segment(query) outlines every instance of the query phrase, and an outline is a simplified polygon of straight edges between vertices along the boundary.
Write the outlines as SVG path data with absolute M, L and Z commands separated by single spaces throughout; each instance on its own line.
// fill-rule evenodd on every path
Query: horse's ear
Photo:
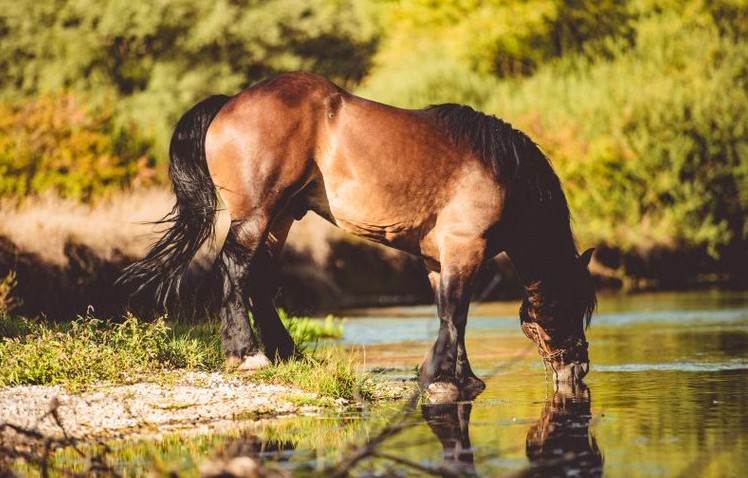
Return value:
M 594 252 L 594 248 L 589 248 L 581 254 L 579 258 L 579 262 L 583 267 L 587 268 L 590 262 L 592 256 Z

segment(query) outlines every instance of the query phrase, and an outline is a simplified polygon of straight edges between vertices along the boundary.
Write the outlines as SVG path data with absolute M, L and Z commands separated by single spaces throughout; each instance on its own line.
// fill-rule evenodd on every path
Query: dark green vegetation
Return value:
M 220 346 L 219 324 L 214 322 L 197 325 L 170 324 L 162 317 L 148 323 L 130 315 L 118 322 L 102 320 L 91 317 L 80 317 L 72 322 L 53 324 L 0 314 L 0 386 L 35 384 L 61 384 L 73 389 L 79 389 L 98 382 L 130 383 L 142 380 L 169 379 L 169 373 L 181 370 L 223 370 L 224 361 Z M 305 352 L 305 358 L 273 366 L 251 375 L 251 379 L 269 383 L 294 385 L 327 397 L 353 399 L 370 393 L 369 377 L 359 371 L 350 354 L 327 346 L 318 346 L 321 339 L 338 338 L 342 335 L 342 326 L 339 321 L 329 318 L 324 321 L 283 317 L 295 340 Z
M 598 259 L 620 277 L 653 278 L 675 285 L 694 278 L 694 271 L 745 279 L 745 252 L 748 246 L 748 7 L 742 0 L 606 1 L 548 0 L 478 2 L 455 0 L 441 2 L 368 0 L 198 2 L 194 0 L 157 2 L 35 1 L 21 0 L 7 4 L 0 13 L 0 167 L 0 194 L 22 195 L 50 190 L 87 200 L 123 186 L 163 181 L 165 146 L 175 119 L 195 101 L 211 93 L 233 91 L 281 70 L 305 69 L 319 72 L 355 91 L 381 101 L 417 107 L 440 102 L 465 102 L 504 118 L 531 134 L 551 156 L 565 184 L 575 216 L 578 236 L 584 244 L 603 246 Z
M 0 69 L 5 73 L 0 81 L 1 96 L 8 98 L 32 98 L 43 92 L 69 91 L 84 95 L 82 100 L 97 109 L 113 104 L 121 124 L 137 123 L 142 131 L 155 138 L 157 147 L 149 152 L 163 160 L 172 127 L 179 115 L 197 100 L 214 92 L 235 92 L 252 81 L 278 72 L 299 69 L 315 70 L 349 86 L 355 85 L 368 71 L 378 37 L 372 17 L 355 1 L 304 2 L 293 0 L 270 1 L 206 2 L 191 0 L 113 2 L 55 0 L 50 2 L 21 1 L 5 5 L 0 16 Z

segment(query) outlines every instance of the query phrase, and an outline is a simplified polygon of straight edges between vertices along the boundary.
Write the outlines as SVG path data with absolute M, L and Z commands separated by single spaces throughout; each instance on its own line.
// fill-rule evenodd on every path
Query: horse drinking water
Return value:
M 350 233 L 405 251 L 422 259 L 434 290 L 440 323 L 438 336 L 421 369 L 421 378 L 431 392 L 471 398 L 485 387 L 471 369 L 465 345 L 465 331 L 473 279 L 482 263 L 504 250 L 511 259 L 527 291 L 520 310 L 521 325 L 559 381 L 578 381 L 587 373 L 589 361 L 584 329 L 595 305 L 595 290 L 587 267 L 592 250 L 579 255 L 571 232 L 569 210 L 559 180 L 546 157 L 532 140 L 503 121 L 461 105 L 443 104 L 416 110 L 401 109 L 356 97 L 322 77 L 307 73 L 287 73 L 260 82 L 233 96 L 212 96 L 195 105 L 178 122 L 170 144 L 170 173 L 176 198 L 169 229 L 143 259 L 127 267 L 123 280 L 144 286 L 155 285 L 158 298 L 165 300 L 171 290 L 179 290 L 183 275 L 202 244 L 213 235 L 218 193 L 231 216 L 231 226 L 216 262 L 222 272 L 223 301 L 220 312 L 223 349 L 228 359 L 249 370 L 295 355 L 295 346 L 273 305 L 274 287 L 267 279 L 293 222 L 310 210 Z M 247 318 L 250 309 L 260 336 L 258 340 Z

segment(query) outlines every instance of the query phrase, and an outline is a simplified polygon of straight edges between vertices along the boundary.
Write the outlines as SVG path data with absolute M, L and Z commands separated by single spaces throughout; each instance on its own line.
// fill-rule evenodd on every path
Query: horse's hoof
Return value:
M 429 403 L 445 403 L 458 401 L 460 397 L 460 391 L 456 384 L 448 382 L 434 382 L 429 385 L 427 389 L 427 399 Z
M 237 368 L 241 363 L 242 361 L 240 357 L 234 356 L 229 356 L 225 359 L 224 364 L 224 368 L 227 370 L 233 370 Z
M 253 355 L 247 356 L 236 366 L 236 370 L 241 371 L 251 371 L 260 369 L 271 365 L 271 361 L 267 357 L 265 354 L 261 352 Z
M 484 381 L 474 376 L 470 376 L 465 379 L 461 389 L 462 399 L 470 401 L 477 397 L 481 393 L 485 390 L 486 386 Z

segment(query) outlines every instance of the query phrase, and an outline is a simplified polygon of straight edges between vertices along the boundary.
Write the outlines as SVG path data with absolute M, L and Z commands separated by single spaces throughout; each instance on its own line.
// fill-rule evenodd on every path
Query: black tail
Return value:
M 170 163 L 169 172 L 177 202 L 169 214 L 157 223 L 170 224 L 164 235 L 152 247 L 144 258 L 128 266 L 117 282 L 135 287 L 134 294 L 153 287 L 157 306 L 165 307 L 171 293 L 175 292 L 178 299 L 182 282 L 191 262 L 204 242 L 214 235 L 217 204 L 217 194 L 207 166 L 204 143 L 208 127 L 218 112 L 231 97 L 223 95 L 216 95 L 203 100 L 183 115 L 177 124 L 170 143 Z

